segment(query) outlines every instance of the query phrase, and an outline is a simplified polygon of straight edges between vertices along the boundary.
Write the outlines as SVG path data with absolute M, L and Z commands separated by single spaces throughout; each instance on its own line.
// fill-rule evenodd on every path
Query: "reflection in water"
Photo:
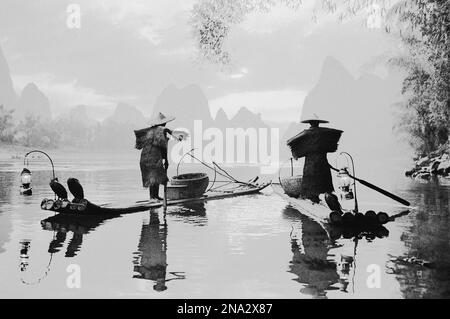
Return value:
M 66 239 L 66 234 L 68 233 L 61 231 L 56 231 L 56 233 L 52 241 L 50 242 L 48 252 L 50 253 L 54 253 L 58 252 L 63 245 Z
M 206 210 L 204 202 L 193 202 L 191 203 L 185 203 L 179 206 L 170 207 L 168 212 L 171 216 L 175 216 L 181 221 L 185 223 L 192 224 L 196 226 L 206 226 L 207 224 Z
M 27 270 L 29 263 L 29 252 L 31 241 L 29 240 L 24 240 L 20 242 L 20 271 L 22 272 Z
M 326 297 L 326 291 L 334 288 L 330 287 L 335 283 L 337 283 L 339 278 L 336 272 L 336 265 L 328 260 L 328 247 L 330 243 L 326 232 L 320 225 L 309 218 L 301 214 L 294 208 L 288 206 L 283 210 L 284 215 L 290 219 L 296 219 L 301 222 L 291 233 L 291 248 L 293 255 L 289 268 L 289 272 L 293 273 L 299 277 L 294 280 L 306 285 L 301 290 L 302 293 L 310 295 L 316 298 L 322 298 Z
M 72 237 L 70 240 L 66 250 L 65 257 L 74 257 L 81 248 L 83 240 L 83 235 L 87 234 L 103 223 L 105 220 L 119 217 L 117 216 L 110 216 L 106 217 L 94 216 L 86 216 L 58 214 L 41 221 L 41 225 L 44 230 L 53 231 L 53 237 L 49 245 L 48 251 L 49 255 L 49 260 L 43 275 L 36 278 L 31 281 L 26 280 L 22 277 L 21 281 L 25 284 L 30 285 L 38 284 L 42 279 L 46 277 L 49 272 L 53 257 L 53 254 L 58 253 L 66 240 L 68 232 L 72 232 Z M 29 266 L 29 253 L 31 241 L 25 239 L 20 241 L 20 272 L 26 272 Z
M 387 266 L 389 272 L 395 274 L 400 284 L 400 288 L 405 298 L 450 298 L 450 211 L 449 207 L 450 187 L 431 183 L 424 184 L 412 183 L 408 191 L 417 194 L 415 199 L 416 213 L 412 216 L 410 224 L 402 234 L 401 239 L 407 248 L 407 252 L 402 256 L 393 256 Z
M 373 226 L 369 228 L 342 228 L 329 226 L 325 229 L 317 222 L 307 217 L 291 206 L 287 206 L 283 211 L 284 217 L 296 223 L 291 232 L 291 248 L 293 255 L 288 271 L 295 274 L 299 277 L 295 281 L 307 285 L 299 291 L 315 298 L 326 298 L 326 292 L 332 290 L 338 289 L 343 292 L 348 292 L 348 286 L 352 283 L 352 292 L 355 293 L 354 284 L 354 279 L 356 271 L 356 260 L 358 241 L 364 238 L 370 243 L 376 238 L 381 238 L 389 236 L 389 232 L 384 226 Z M 353 255 L 348 255 L 349 248 Z M 338 283 L 339 289 L 333 286 Z M 330 254 L 330 249 L 333 249 L 334 253 Z
M 354 257 L 346 255 L 341 254 L 340 256 L 340 260 L 336 263 L 337 269 L 337 273 L 339 277 L 339 284 L 340 288 L 339 289 L 343 292 L 348 292 L 348 286 L 350 282 L 352 279 L 350 276 L 351 271 L 355 272 L 355 261 Z
M 177 272 L 168 273 L 174 277 L 167 280 L 167 242 L 168 228 L 166 218 L 166 214 L 164 213 L 163 221 L 161 224 L 158 213 L 158 210 L 151 210 L 148 224 L 144 223 L 141 230 L 140 241 L 138 247 L 138 256 L 134 261 L 134 270 L 137 274 L 132 277 L 135 278 L 150 280 L 154 281 L 155 285 L 153 287 L 155 291 L 163 291 L 167 289 L 166 283 L 171 280 L 180 279 L 184 279 L 185 277 L 183 273 Z
M 11 202 L 12 193 L 13 187 L 6 187 L 3 185 L 13 185 L 14 178 L 13 174 L 5 174 L 0 172 L 0 254 L 4 252 L 4 246 L 10 239 L 10 235 L 12 231 L 12 226 L 11 219 L 7 216 L 5 211 L 2 206 L 7 204 Z M 0 168 L 1 171 L 1 165 Z
M 31 247 L 31 240 L 25 239 L 21 241 L 20 242 L 20 265 L 19 267 L 22 274 L 25 274 L 29 266 L 29 251 Z M 42 274 L 37 277 L 31 280 L 25 279 L 22 275 L 21 280 L 22 284 L 30 285 L 34 285 L 40 283 L 42 279 L 44 279 L 48 274 L 50 270 L 50 266 L 52 261 L 53 254 L 50 254 L 47 266 L 45 268 Z
M 252 273 L 260 290 L 254 292 L 256 297 L 267 296 L 267 288 L 281 276 L 296 278 L 287 289 L 284 285 L 279 292 L 280 296 L 297 297 L 300 289 L 309 286 L 326 286 L 321 293 L 317 287 L 313 295 L 346 298 L 345 292 L 339 292 L 339 288 L 351 294 L 355 285 L 354 297 L 391 297 L 420 298 L 425 297 L 450 298 L 450 214 L 449 207 L 450 185 L 417 182 L 395 177 L 395 183 L 381 171 L 380 179 L 386 177 L 385 185 L 412 203 L 411 213 L 386 226 L 392 235 L 390 240 L 379 240 L 378 237 L 386 236 L 387 232 L 368 232 L 359 242 L 354 260 L 354 234 L 349 230 L 327 229 L 328 239 L 322 233 L 311 232 L 318 240 L 318 263 L 335 265 L 335 275 L 325 266 L 323 282 L 311 275 L 303 277 L 302 273 L 314 267 L 304 262 L 313 260 L 310 251 L 314 246 L 301 231 L 302 215 L 295 210 L 280 217 L 279 211 L 286 205 L 277 197 L 261 196 L 254 200 L 243 197 L 238 201 L 225 201 L 229 207 L 223 207 L 221 202 L 198 207 L 170 207 L 167 214 L 172 232 L 168 239 L 172 254 L 177 253 L 176 259 L 166 251 L 166 286 L 175 297 L 182 291 L 198 289 L 200 298 L 206 296 L 199 287 L 206 287 L 205 291 L 210 291 L 212 283 L 207 275 L 193 277 L 199 274 L 215 273 L 220 268 L 222 278 L 230 279 L 220 283 L 220 288 L 228 291 L 230 296 L 241 293 L 232 291 L 240 277 L 236 280 L 234 267 L 223 268 L 219 257 L 228 258 L 222 246 L 213 251 L 205 249 L 203 238 L 214 238 L 214 244 L 220 244 L 223 237 L 214 237 L 216 233 L 226 234 L 231 230 L 244 239 L 264 238 L 274 236 L 273 244 L 263 252 L 260 245 L 245 246 L 246 254 L 240 255 L 242 273 Z M 51 171 L 34 170 L 34 194 L 30 197 L 23 197 L 18 193 L 20 171 L 23 167 L 19 164 L 0 173 L 0 212 L 0 256 L 2 291 L 4 297 L 17 297 L 41 295 L 58 296 L 67 289 L 63 284 L 68 274 L 63 270 L 57 272 L 55 268 L 64 266 L 64 255 L 75 256 L 77 263 L 93 272 L 104 273 L 102 269 L 97 269 L 98 259 L 111 257 L 102 244 L 106 241 L 119 246 L 123 239 L 117 236 L 117 227 L 96 227 L 104 221 L 90 222 L 49 219 L 49 225 L 44 222 L 43 228 L 53 231 L 43 237 L 39 222 L 44 216 L 39 207 L 40 200 L 49 194 L 48 182 Z M 121 170 L 103 158 L 94 166 L 86 162 L 79 171 L 80 163 L 72 159 L 58 163 L 58 177 L 64 180 L 71 176 L 79 176 L 85 181 L 87 191 L 95 202 L 116 205 L 142 199 L 141 187 L 134 182 L 139 176 L 139 171 L 128 169 Z M 99 290 L 106 294 L 116 289 L 132 294 L 136 289 L 136 279 L 131 278 L 130 269 L 120 263 L 109 264 L 110 269 L 124 286 L 119 287 L 109 280 L 82 290 L 85 297 L 98 296 Z M 370 262 L 380 265 L 383 278 L 382 289 L 377 293 L 367 288 L 365 282 L 367 275 L 366 267 Z M 378 210 L 385 210 L 394 214 L 403 209 L 389 200 L 385 201 L 369 192 L 364 195 L 361 189 L 361 198 Z M 55 257 L 52 266 L 53 273 L 45 278 L 45 285 L 24 290 L 14 273 L 34 283 L 45 274 L 51 255 Z M 274 269 L 273 263 L 259 263 L 259 268 L 249 261 L 256 254 L 268 259 L 274 249 L 279 253 L 282 265 Z M 185 288 L 177 290 L 167 280 L 178 275 L 169 273 L 173 270 L 183 270 L 197 280 L 175 281 Z M 121 230 L 129 235 L 141 230 L 141 223 L 137 230 L 132 216 L 116 223 Z M 129 256 L 128 245 L 116 251 L 114 258 L 126 261 Z M 195 239 L 187 250 L 174 245 L 190 236 Z M 80 254 L 80 249 L 87 250 L 85 244 L 99 253 L 93 258 L 90 254 Z M 194 254 L 195 258 L 183 263 L 183 269 L 175 269 L 175 260 L 189 259 Z M 243 201 L 250 211 L 257 211 L 257 216 L 241 214 Z M 93 231 L 103 240 L 86 241 L 86 234 Z M 296 238 L 287 238 L 292 224 Z M 115 170 L 98 169 L 106 164 Z M 255 218 L 262 218 L 264 223 L 255 223 Z M 234 263 L 234 254 L 226 262 Z M 265 209 L 273 204 L 274 210 Z M 45 161 L 44 170 L 49 167 Z M 234 227 L 238 222 L 242 227 Z
M 59 252 L 67 237 L 67 233 L 72 233 L 72 236 L 69 242 L 65 253 L 65 257 L 75 257 L 80 250 L 83 242 L 83 236 L 89 233 L 107 220 L 119 217 L 119 215 L 114 215 L 105 217 L 103 216 L 86 216 L 62 214 L 57 214 L 41 221 L 41 225 L 44 230 L 54 231 L 54 235 L 52 240 L 49 245 L 48 252 L 52 254 Z

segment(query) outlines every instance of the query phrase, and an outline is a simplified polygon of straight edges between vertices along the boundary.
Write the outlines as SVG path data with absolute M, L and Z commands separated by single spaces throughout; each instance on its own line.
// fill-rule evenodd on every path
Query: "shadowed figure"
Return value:
M 163 200 L 159 195 L 159 185 L 166 185 L 168 181 L 167 172 L 169 164 L 167 155 L 168 141 L 168 134 L 172 134 L 172 131 L 164 126 L 168 123 L 176 118 L 172 116 L 167 117 L 160 112 L 157 117 L 152 118 L 149 124 L 150 126 L 146 128 L 134 131 L 136 139 L 135 148 L 141 150 L 140 165 L 143 187 L 149 188 L 150 200 Z
M 337 289 L 330 286 L 338 282 L 339 277 L 336 271 L 336 264 L 328 260 L 329 242 L 328 235 L 324 229 L 316 222 L 301 214 L 295 209 L 289 206 L 284 209 L 283 214 L 290 219 L 300 221 L 299 227 L 293 228 L 291 235 L 291 249 L 293 256 L 289 266 L 289 272 L 299 276 L 295 280 L 304 285 L 300 292 L 304 294 L 310 295 L 315 298 L 326 298 L 326 290 Z
M 327 157 L 327 153 L 334 152 L 337 150 L 339 140 L 343 131 L 335 129 L 318 126 L 322 123 L 328 123 L 328 121 L 319 118 L 314 114 L 313 118 L 302 121 L 302 123 L 310 124 L 309 128 L 304 130 L 288 140 L 287 144 L 290 148 L 294 159 L 305 157 L 305 161 L 302 180 L 300 186 L 300 198 L 309 199 L 314 202 L 319 202 L 319 194 L 327 193 L 331 194 L 334 190 L 331 173 Z
M 142 224 L 140 241 L 138 246 L 139 258 L 134 261 L 135 265 L 134 270 L 137 274 L 132 277 L 135 278 L 150 280 L 155 282 L 153 289 L 156 291 L 163 291 L 167 289 L 166 282 L 176 279 L 184 279 L 185 276 L 177 272 L 169 272 L 176 277 L 167 280 L 167 238 L 168 230 L 167 223 L 164 215 L 164 222 L 161 224 L 157 211 L 152 210 L 150 213 L 150 219 L 148 224 Z

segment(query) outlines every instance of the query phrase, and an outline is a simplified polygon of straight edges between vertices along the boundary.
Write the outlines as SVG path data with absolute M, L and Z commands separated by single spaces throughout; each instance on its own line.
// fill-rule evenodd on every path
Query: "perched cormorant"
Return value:
M 54 193 L 56 194 L 59 199 L 67 199 L 67 195 L 68 195 L 67 191 L 63 185 L 59 183 L 57 178 L 51 180 L 50 184 L 49 184 Z
M 336 211 L 341 212 L 342 210 L 341 206 L 336 195 L 331 193 L 325 193 L 324 197 L 326 202 L 328 206 L 332 211 Z
M 76 199 L 83 199 L 84 197 L 84 193 L 83 188 L 78 179 L 74 178 L 69 178 L 67 181 L 67 183 L 69 190 L 75 198 Z

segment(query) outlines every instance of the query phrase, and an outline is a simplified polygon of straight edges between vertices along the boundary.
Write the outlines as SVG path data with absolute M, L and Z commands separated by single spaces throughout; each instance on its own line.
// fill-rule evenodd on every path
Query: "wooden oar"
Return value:
M 403 205 L 410 206 L 409 202 L 401 198 L 396 195 L 389 192 L 383 189 L 364 180 L 358 178 L 354 176 L 347 172 L 348 176 L 352 178 L 357 181 L 363 185 L 376 191 L 394 200 L 403 204 Z M 336 171 L 339 172 L 339 170 L 335 168 L 330 165 L 331 168 Z
M 401 198 L 396 195 L 389 192 L 368 182 L 357 178 L 349 174 L 350 177 L 359 182 L 363 185 L 372 189 L 390 198 L 403 204 L 407 206 L 410 206 L 410 203 L 407 201 Z

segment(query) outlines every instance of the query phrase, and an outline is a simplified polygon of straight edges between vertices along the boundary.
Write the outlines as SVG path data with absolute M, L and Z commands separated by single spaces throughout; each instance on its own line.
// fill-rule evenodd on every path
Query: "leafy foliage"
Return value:
M 231 57 L 225 46 L 225 41 L 230 31 L 232 26 L 243 22 L 246 16 L 253 12 L 267 12 L 277 4 L 284 4 L 296 10 L 301 4 L 301 0 L 202 0 L 194 6 L 191 19 L 194 37 L 197 42 L 199 51 L 202 57 L 208 61 L 223 66 L 225 66 L 231 63 Z
M 194 38 L 196 39 L 200 56 L 207 61 L 224 67 L 232 62 L 230 53 L 226 50 L 226 39 L 233 26 L 243 22 L 248 15 L 255 12 L 268 12 L 276 6 L 284 6 L 294 10 L 299 10 L 304 2 L 301 0 L 200 0 L 193 8 L 191 20 Z M 312 19 L 317 21 L 317 17 L 320 12 L 335 14 L 340 22 L 359 13 L 375 4 L 379 6 L 381 15 L 385 16 L 391 0 L 320 0 L 315 2 Z
M 449 38 L 450 34 L 450 1 L 426 0 L 416 0 L 412 1 L 401 1 L 392 8 L 388 19 L 400 22 L 397 30 L 406 51 L 404 55 L 391 59 L 391 63 L 408 71 L 403 83 L 403 92 L 405 99 L 402 104 L 402 111 L 397 127 L 409 133 L 411 137 L 411 143 L 419 154 L 427 154 L 437 149 L 448 141 L 450 131 L 450 66 L 449 62 L 450 50 Z
M 450 30 L 450 0 L 322 0 L 317 2 L 314 14 L 319 10 L 334 14 L 342 21 L 376 5 L 379 9 L 380 18 L 384 18 L 386 32 L 399 36 L 405 50 L 404 54 L 390 59 L 392 65 L 400 66 L 407 74 L 403 83 L 403 93 L 405 98 L 403 102 L 397 128 L 409 134 L 411 143 L 419 153 L 429 153 L 449 140 L 450 76 L 449 64 L 450 48 L 449 42 Z M 194 7 L 192 17 L 193 30 L 201 57 L 207 61 L 222 66 L 230 64 L 232 60 L 225 46 L 227 37 L 233 25 L 241 23 L 249 13 L 260 11 L 270 11 L 275 5 L 284 4 L 296 10 L 301 7 L 301 0 L 200 0 Z
M 3 105 L 0 105 L 0 141 L 3 142 L 7 142 L 9 143 L 13 141 L 14 131 L 14 125 L 12 119 L 13 110 L 6 110 Z
M 18 132 L 15 136 L 15 140 L 21 144 L 25 146 L 57 147 L 59 143 L 59 135 L 56 128 L 55 124 L 52 120 L 48 123 L 43 121 L 38 117 L 32 116 L 26 116 L 25 119 L 20 122 L 17 127 L 17 132 Z

